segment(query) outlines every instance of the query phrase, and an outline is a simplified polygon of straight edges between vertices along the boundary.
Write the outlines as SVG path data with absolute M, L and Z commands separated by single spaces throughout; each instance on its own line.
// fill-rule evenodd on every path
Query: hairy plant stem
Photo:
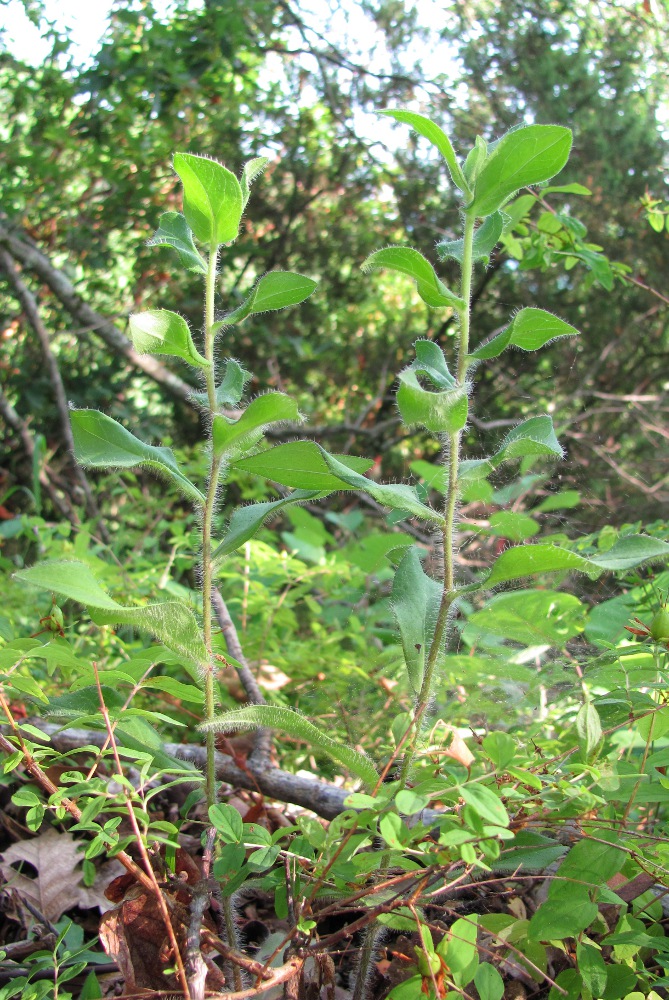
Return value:
M 401 787 L 406 783 L 414 756 L 415 742 L 418 736 L 421 722 L 428 708 L 431 699 L 435 670 L 439 657 L 451 607 L 456 596 L 454 557 L 454 543 L 457 509 L 457 491 L 462 431 L 458 430 L 448 435 L 448 486 L 444 514 L 443 538 L 444 570 L 442 595 L 433 637 L 429 652 L 421 688 L 414 712 L 414 738 L 404 757 L 400 774 Z M 475 216 L 465 213 L 460 297 L 463 303 L 459 313 L 459 325 L 456 384 L 459 388 L 466 392 L 467 353 L 469 349 L 472 275 L 473 271 L 473 244 Z
M 204 680 L 205 694 L 205 722 L 212 722 L 215 716 L 214 678 L 215 674 L 215 660 L 212 645 L 212 593 L 213 589 L 212 524 L 222 463 L 221 458 L 216 456 L 213 445 L 213 422 L 217 410 L 216 391 L 216 373 L 214 361 L 215 322 L 215 292 L 218 257 L 218 246 L 212 246 L 209 256 L 205 288 L 205 356 L 210 365 L 205 371 L 206 387 L 209 411 L 210 467 L 202 523 L 202 584 L 203 638 L 209 656 Z M 209 808 L 216 803 L 216 765 L 215 730 L 206 729 L 206 797 Z M 232 902 L 228 896 L 221 900 L 229 948 L 238 949 L 238 942 Z M 233 969 L 233 979 L 236 991 L 241 991 L 243 986 L 240 969 L 235 965 Z
M 404 755 L 399 777 L 400 787 L 404 788 L 409 775 L 415 752 L 415 742 L 419 734 L 421 721 L 427 710 L 431 699 L 434 676 L 451 606 L 456 596 L 454 562 L 454 542 L 457 508 L 457 484 L 460 458 L 461 430 L 448 434 L 448 487 L 444 514 L 443 541 L 444 563 L 442 596 L 422 683 L 414 713 L 414 734 Z M 459 327 L 456 382 L 459 388 L 466 391 L 467 354 L 469 347 L 472 275 L 473 271 L 473 244 L 475 216 L 466 213 L 464 220 L 464 239 L 460 297 L 464 303 L 459 312 Z M 373 923 L 367 930 L 363 945 L 351 1000 L 362 1000 L 375 950 L 378 930 Z M 390 852 L 386 851 L 382 858 L 379 872 L 384 875 L 388 867 Z
M 204 642 L 209 656 L 204 682 L 205 686 L 205 722 L 211 722 L 215 714 L 214 689 L 214 659 L 212 645 L 212 549 L 211 542 L 213 513 L 216 499 L 221 461 L 214 454 L 213 443 L 210 439 L 211 453 L 210 469 L 202 523 L 202 589 Z M 210 365 L 205 371 L 207 393 L 210 415 L 209 435 L 211 440 L 214 416 L 216 412 L 216 396 L 214 354 L 215 285 L 217 272 L 218 246 L 212 248 L 209 256 L 205 290 L 205 356 Z M 206 738 L 207 755 L 206 778 L 206 793 L 208 806 L 215 804 L 215 732 L 207 729 Z

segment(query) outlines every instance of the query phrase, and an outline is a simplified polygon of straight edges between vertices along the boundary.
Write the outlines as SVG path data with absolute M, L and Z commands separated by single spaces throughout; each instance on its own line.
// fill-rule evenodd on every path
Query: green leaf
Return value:
M 418 694 L 421 689 L 427 656 L 431 647 L 435 624 L 441 601 L 442 587 L 424 573 L 418 550 L 414 545 L 403 557 L 396 571 L 393 583 L 391 602 L 393 613 L 399 629 L 408 676 L 414 692 Z
M 311 747 L 320 749 L 358 776 L 369 786 L 374 787 L 378 779 L 378 774 L 371 760 L 364 754 L 334 740 L 304 717 L 291 709 L 267 705 L 261 706 L 255 705 L 229 712 L 208 723 L 202 724 L 200 728 L 205 730 L 212 729 L 223 732 L 233 732 L 238 729 L 255 729 L 261 727 L 272 728 L 304 741 Z
M 649 563 L 669 559 L 669 543 L 654 537 L 643 535 L 631 535 L 622 537 L 609 549 L 605 552 L 591 557 L 590 562 L 603 570 L 616 571 L 625 571 Z
M 297 490 L 288 496 L 275 501 L 264 502 L 250 505 L 236 509 L 231 517 L 225 537 L 212 553 L 215 560 L 234 551 L 255 535 L 266 521 L 284 507 L 293 504 L 303 503 L 310 500 L 320 499 L 328 495 L 329 490 L 324 492 L 303 490 Z
M 251 374 L 243 368 L 241 364 L 234 359 L 229 358 L 224 361 L 225 370 L 222 380 L 216 389 L 216 403 L 218 408 L 237 408 L 244 393 L 246 385 L 252 378 Z M 192 398 L 204 411 L 209 411 L 209 400 L 207 392 L 192 392 Z
M 466 391 L 460 388 L 439 392 L 433 392 L 423 389 L 413 371 L 406 369 L 398 375 L 401 385 L 397 393 L 397 403 L 404 423 L 409 427 L 413 425 L 421 425 L 433 433 L 453 433 L 463 428 L 467 422 L 468 408 L 468 400 Z
M 467 210 L 479 217 L 487 216 L 498 210 L 508 198 L 521 188 L 548 180 L 558 173 L 565 165 L 569 156 L 572 138 L 570 130 L 561 126 L 547 125 L 530 125 L 510 132 L 501 138 L 484 165 L 476 181 L 474 198 Z
M 636 720 L 636 728 L 639 734 L 644 741 L 653 741 L 661 739 L 669 730 L 669 707 L 658 708 L 652 711 L 647 715 Z M 15 683 L 16 678 L 12 676 L 12 682 Z
M 398 985 L 394 987 L 388 995 L 386 1000 L 421 1000 L 425 995 L 422 989 L 423 982 L 423 978 L 420 974 L 411 977 L 403 981 Z M 401 929 L 415 929 L 415 921 L 413 917 L 408 922 L 409 926 Z M 392 917 L 394 914 L 387 914 L 386 917 Z
M 508 327 L 469 355 L 468 359 L 483 360 L 498 357 L 507 346 L 514 346 L 525 351 L 536 351 L 549 342 L 559 337 L 578 335 L 578 330 L 562 320 L 543 310 L 535 308 L 526 308 L 517 313 Z
M 535 509 L 535 511 L 546 513 L 558 510 L 571 509 L 580 505 L 581 501 L 580 494 L 575 490 L 566 490 L 547 496 Z
M 548 996 L 548 1000 L 577 1000 L 581 997 L 583 985 L 579 973 L 574 969 L 568 968 L 559 973 L 556 978 L 556 986 L 551 987 Z M 634 983 L 636 983 L 636 975 L 634 975 Z
M 542 194 L 555 193 L 571 193 L 589 197 L 593 192 L 588 188 L 580 183 L 571 183 L 564 185 L 551 185 L 542 189 Z
M 509 817 L 506 809 L 499 796 L 490 788 L 484 785 L 475 783 L 470 783 L 459 787 L 459 793 L 466 803 L 472 806 L 480 817 L 497 826 L 507 827 L 509 823 Z
M 180 471 L 172 451 L 168 448 L 147 445 L 132 434 L 116 421 L 99 411 L 83 409 L 70 411 L 70 419 L 74 441 L 75 458 L 83 466 L 95 468 L 131 468 L 141 465 L 147 466 L 162 476 L 170 478 L 184 495 L 200 504 L 204 504 L 204 498 L 200 492 Z
M 602 997 L 607 983 L 607 965 L 602 956 L 601 950 L 583 942 L 577 944 L 576 952 L 578 969 L 585 985 L 593 997 Z
M 584 747 L 586 754 L 590 754 L 598 745 L 602 738 L 602 727 L 598 712 L 591 701 L 586 701 L 577 714 L 575 722 L 578 735 L 584 743 Z
M 350 485 L 332 472 L 323 457 L 325 453 L 312 441 L 297 441 L 279 445 L 259 454 L 235 461 L 234 466 L 243 471 L 269 479 L 282 485 L 308 490 L 326 491 L 343 490 L 360 487 Z M 340 464 L 342 468 L 364 472 L 372 466 L 372 460 L 351 456 L 341 456 Z M 369 481 L 360 476 L 364 483 Z
M 533 941 L 548 941 L 574 937 L 587 928 L 598 915 L 598 906 L 590 900 L 588 890 L 584 887 L 574 883 L 563 884 L 537 909 L 531 918 L 528 929 L 528 938 Z
M 37 588 L 59 594 L 81 604 L 98 608 L 115 609 L 120 607 L 100 585 L 86 563 L 74 560 L 52 560 L 39 563 L 29 568 L 17 572 L 14 578 Z
M 485 140 L 478 134 L 475 139 L 475 144 L 469 152 L 466 158 L 463 171 L 471 190 L 474 186 L 476 180 L 488 156 L 488 146 Z
M 497 537 L 506 538 L 517 542 L 526 540 L 539 532 L 539 526 L 535 519 L 529 515 L 516 511 L 505 511 L 497 512 L 489 517 L 490 528 L 485 531 Z
M 501 463 L 529 456 L 550 455 L 561 457 L 563 453 L 555 434 L 551 417 L 546 415 L 529 418 L 510 430 L 504 439 L 500 447 L 490 460 L 494 468 L 498 467 Z
M 91 971 L 86 978 L 79 994 L 79 1000 L 100 1000 L 103 996 L 102 989 L 95 972 Z
M 233 241 L 237 236 L 244 204 L 241 186 L 236 177 L 221 164 L 208 158 L 186 153 L 177 153 L 174 158 L 174 169 L 182 181 L 184 192 L 184 215 L 195 236 L 203 243 L 213 247 Z
M 317 286 L 317 282 L 300 274 L 284 271 L 272 271 L 260 278 L 247 298 L 240 306 L 214 325 L 215 330 L 225 326 L 239 323 L 251 315 L 278 310 L 300 303 L 310 296 Z
M 425 345 L 430 344 L 441 356 L 442 365 L 436 368 L 430 363 L 422 363 L 419 358 L 399 374 L 400 387 L 397 393 L 397 402 L 403 421 L 409 426 L 418 424 L 435 433 L 453 433 L 466 425 L 468 410 L 468 402 L 466 389 L 458 386 L 448 370 L 443 354 L 438 346 L 428 341 L 419 341 L 416 346 L 424 356 L 426 354 Z M 422 372 L 441 386 L 447 378 L 450 385 L 445 391 L 435 392 L 424 389 L 418 381 L 416 372 Z
M 197 621 L 192 611 L 184 604 L 173 601 L 139 607 L 125 607 L 117 603 L 99 584 L 86 564 L 75 560 L 56 560 L 41 563 L 17 573 L 16 578 L 35 587 L 57 593 L 87 606 L 90 617 L 97 625 L 116 624 L 129 624 L 142 631 L 149 632 L 184 659 L 200 669 L 209 662 L 209 657 Z
M 602 886 L 621 870 L 627 857 L 626 853 L 614 844 L 601 842 L 583 838 L 571 848 L 558 869 L 549 892 L 549 898 L 552 898 L 553 890 L 561 887 L 560 879 L 567 879 L 598 886 Z
M 245 163 L 242 172 L 240 185 L 242 191 L 243 207 L 245 208 L 248 202 L 250 194 L 250 188 L 254 181 L 262 174 L 269 162 L 269 157 L 255 157 Z
M 531 456 L 551 455 L 562 457 L 562 449 L 555 435 L 551 417 L 544 415 L 529 418 L 508 432 L 498 450 L 493 456 L 484 459 L 466 460 L 461 462 L 459 470 L 459 481 L 465 481 L 482 479 L 503 463 Z
M 397 813 L 387 813 L 381 817 L 379 824 L 379 830 L 381 835 L 387 844 L 392 848 L 399 849 L 403 847 L 406 841 L 407 828 Z
M 475 231 L 473 241 L 473 260 L 487 262 L 492 251 L 500 240 L 504 226 L 504 218 L 500 212 L 495 212 L 487 218 Z M 453 241 L 442 241 L 436 245 L 436 251 L 440 261 L 454 259 L 463 264 L 464 244 L 463 238 Z
M 483 608 L 470 616 L 465 627 L 463 635 L 467 642 L 475 642 L 487 633 L 527 645 L 541 645 L 560 646 L 582 631 L 586 608 L 578 598 L 570 594 L 546 590 L 525 589 L 498 594 L 491 598 Z
M 508 734 L 501 731 L 492 731 L 483 738 L 482 745 L 484 751 L 490 758 L 498 770 L 503 771 L 513 759 L 516 753 L 517 748 L 515 740 Z
M 182 701 L 202 705 L 204 696 L 201 688 L 197 687 L 193 684 L 187 684 L 172 677 L 168 676 L 151 676 L 141 683 L 141 690 L 149 689 L 162 691 Z
M 366 492 L 381 504 L 390 508 L 400 510 L 426 520 L 440 524 L 445 523 L 442 515 L 419 501 L 415 489 L 405 484 L 376 484 L 373 480 L 365 478 L 337 457 L 331 455 L 319 446 L 320 451 L 328 467 L 332 473 L 348 484 L 351 488 Z
M 414 130 L 436 146 L 446 163 L 455 186 L 468 196 L 471 191 L 457 159 L 451 141 L 441 128 L 425 116 L 407 110 L 384 110 L 379 113 L 393 118 L 397 121 L 409 124 Z
M 581 571 L 594 580 L 600 572 L 586 559 L 574 552 L 550 544 L 527 544 L 510 548 L 500 555 L 494 564 L 491 573 L 484 583 L 488 586 L 538 574 L 569 570 Z
M 418 374 L 422 374 L 428 377 L 435 387 L 439 389 L 448 389 L 453 388 L 458 384 L 449 369 L 442 349 L 433 341 L 422 339 L 414 343 L 416 357 L 409 367 Z
M 205 274 L 207 269 L 205 262 L 195 247 L 192 233 L 183 215 L 177 212 L 168 212 L 161 215 L 159 222 L 159 227 L 154 236 L 147 241 L 147 246 L 169 246 L 177 251 L 181 263 L 187 270 Z
M 400 813 L 407 816 L 415 815 L 425 809 L 429 803 L 429 797 L 417 794 L 413 789 L 401 789 L 395 797 L 395 802 Z
M 463 301 L 446 287 L 437 276 L 431 264 L 415 249 L 399 246 L 391 246 L 370 254 L 361 266 L 361 270 L 368 271 L 378 268 L 396 271 L 407 275 L 416 282 L 418 294 L 427 305 L 433 308 L 440 308 L 448 306 L 461 310 L 464 306 Z
M 588 557 L 555 545 L 543 544 L 532 544 L 513 547 L 507 550 L 497 559 L 489 576 L 484 582 L 487 586 L 540 573 L 573 570 L 583 573 L 595 580 L 603 571 L 624 571 L 644 564 L 669 558 L 669 544 L 647 535 L 624 536 L 606 552 Z
M 266 427 L 273 423 L 290 420 L 295 421 L 299 419 L 299 411 L 296 403 L 287 395 L 277 392 L 272 392 L 261 396 L 252 401 L 239 419 L 235 420 L 218 413 L 214 416 L 212 430 L 212 440 L 214 452 L 217 457 L 233 452 L 237 455 L 249 450 L 262 436 Z
M 241 843 L 243 836 L 243 820 L 238 810 L 227 804 L 219 803 L 210 806 L 208 812 L 210 822 L 216 827 L 216 829 L 226 843 Z
M 477 955 L 476 943 L 478 931 L 478 915 L 473 915 L 456 920 L 451 927 L 446 952 L 443 956 L 450 971 L 453 975 L 457 985 L 464 986 L 468 984 L 461 978 L 468 972 L 473 960 Z
M 477 989 L 480 1000 L 501 1000 L 504 992 L 504 982 L 498 970 L 490 963 L 484 962 L 479 965 L 474 978 L 474 982 Z
M 200 355 L 195 346 L 187 323 L 181 316 L 168 310 L 150 310 L 129 316 L 129 335 L 136 350 L 142 354 L 158 354 L 176 356 L 200 368 L 210 368 L 212 363 Z
M 246 384 L 251 380 L 251 374 L 243 368 L 241 364 L 234 359 L 226 359 L 225 364 L 225 370 L 223 378 L 216 390 L 217 405 L 224 407 L 228 406 L 233 407 L 238 405 L 244 393 Z
M 264 846 L 259 849 L 251 853 L 247 863 L 250 870 L 254 872 L 264 871 L 273 866 L 279 854 L 280 850 L 279 846 Z

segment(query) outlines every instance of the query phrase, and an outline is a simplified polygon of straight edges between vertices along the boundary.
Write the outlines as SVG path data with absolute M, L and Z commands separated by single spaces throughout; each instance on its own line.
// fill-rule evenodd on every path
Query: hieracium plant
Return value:
M 148 445 L 105 414 L 92 410 L 73 410 L 71 417 L 77 460 L 92 469 L 144 466 L 176 484 L 198 513 L 201 524 L 201 609 L 175 600 L 140 606 L 121 605 L 107 593 L 86 564 L 73 561 L 44 562 L 17 574 L 20 579 L 86 605 L 95 624 L 126 624 L 152 635 L 176 654 L 185 669 L 203 684 L 207 749 L 206 788 L 210 816 L 225 843 L 217 868 L 231 893 L 241 880 L 224 876 L 227 857 L 231 868 L 244 866 L 244 830 L 238 813 L 216 805 L 214 733 L 265 726 L 288 733 L 327 753 L 364 783 L 364 791 L 349 801 L 359 811 L 348 825 L 363 824 L 369 836 L 356 841 L 359 848 L 381 835 L 390 853 L 417 843 L 400 816 L 422 809 L 436 789 L 419 795 L 406 788 L 421 742 L 421 725 L 428 715 L 454 609 L 463 596 L 538 574 L 575 569 L 594 578 L 605 570 L 624 570 L 666 554 L 666 544 L 644 536 L 625 536 L 606 552 L 586 557 L 566 546 L 542 543 L 515 546 L 502 553 L 479 582 L 461 586 L 456 575 L 455 536 L 459 498 L 473 481 L 485 479 L 505 463 L 544 457 L 554 460 L 562 454 L 550 416 L 541 413 L 519 422 L 501 441 L 492 455 L 474 460 L 462 459 L 462 442 L 477 368 L 511 348 L 534 352 L 556 338 L 576 335 L 574 327 L 540 308 L 521 308 L 502 330 L 483 342 L 471 330 L 472 279 L 476 266 L 483 266 L 514 217 L 512 200 L 521 187 L 546 183 L 565 167 L 571 147 L 571 131 L 558 125 L 524 125 L 489 143 L 480 137 L 461 164 L 446 134 L 428 118 L 408 111 L 387 111 L 390 116 L 413 127 L 439 150 L 461 200 L 462 236 L 437 245 L 438 258 L 459 264 L 459 287 L 448 289 L 425 256 L 408 246 L 390 246 L 373 253 L 361 266 L 400 272 L 414 280 L 419 297 L 431 308 L 450 310 L 458 320 L 451 357 L 431 339 L 416 341 L 414 359 L 399 373 L 396 401 L 404 425 L 423 428 L 438 439 L 443 449 L 445 502 L 437 509 L 414 485 L 377 483 L 365 475 L 373 461 L 332 454 L 312 440 L 266 446 L 263 434 L 269 425 L 300 419 L 296 403 L 283 393 L 269 392 L 252 400 L 238 416 L 249 376 L 234 359 L 217 360 L 225 352 L 225 331 L 250 316 L 300 303 L 314 291 L 315 281 L 291 272 L 270 272 L 259 279 L 241 305 L 220 315 L 216 303 L 220 248 L 236 240 L 251 184 L 268 162 L 260 157 L 245 165 L 240 180 L 219 162 L 178 152 L 173 165 L 183 185 L 183 213 L 167 212 L 150 244 L 174 248 L 183 268 L 204 277 L 204 325 L 201 338 L 194 336 L 182 316 L 162 308 L 131 316 L 130 335 L 137 351 L 179 357 L 199 372 L 204 390 L 196 396 L 205 427 L 209 469 L 206 483 L 191 483 L 169 448 Z M 319 500 L 337 491 L 364 491 L 397 517 L 420 519 L 440 537 L 444 555 L 442 577 L 428 576 L 421 563 L 426 551 L 417 546 L 399 549 L 391 599 L 414 703 L 412 716 L 393 728 L 396 737 L 394 781 L 381 785 L 382 772 L 368 756 L 330 737 L 321 727 L 286 707 L 256 704 L 217 716 L 216 689 L 217 658 L 212 643 L 212 589 L 223 560 L 255 535 L 267 519 L 289 505 Z M 462 798 L 470 810 L 444 818 L 435 857 L 440 864 L 455 856 L 469 863 L 495 862 L 501 840 L 512 838 L 508 816 L 494 786 L 464 781 L 447 789 L 451 802 Z M 263 477 L 291 490 L 278 499 L 238 508 L 219 537 L 215 515 L 231 468 Z M 444 963 L 431 944 L 430 930 L 423 924 L 423 963 L 416 981 L 432 980 Z M 317 889 L 336 862 L 345 862 L 335 831 L 325 836 L 320 828 L 311 832 L 335 852 L 315 876 Z M 361 996 L 375 942 L 371 935 L 365 944 L 354 996 Z M 262 844 L 255 872 L 272 866 L 279 847 Z M 378 862 L 384 872 L 392 859 L 389 852 Z M 377 802 L 385 815 L 364 811 Z M 569 186 L 545 189 L 569 192 Z M 308 920 L 299 930 L 308 936 Z

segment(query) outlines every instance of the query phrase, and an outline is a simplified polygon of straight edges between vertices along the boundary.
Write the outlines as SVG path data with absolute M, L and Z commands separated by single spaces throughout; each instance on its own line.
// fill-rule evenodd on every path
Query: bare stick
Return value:
M 238 663 L 236 670 L 243 687 L 251 704 L 264 705 L 266 701 L 262 693 L 245 657 L 238 635 L 237 631 L 226 604 L 218 588 L 213 587 L 211 597 L 217 620 L 225 639 L 228 652 Z M 272 730 L 265 728 L 260 728 L 256 734 L 254 750 L 250 759 L 260 764 L 266 763 L 270 756 L 272 745 Z

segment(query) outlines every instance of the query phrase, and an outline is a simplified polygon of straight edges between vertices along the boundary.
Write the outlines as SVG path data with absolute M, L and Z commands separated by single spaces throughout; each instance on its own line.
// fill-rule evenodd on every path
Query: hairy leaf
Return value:
M 305 741 L 308 745 L 322 750 L 364 781 L 369 786 L 374 786 L 378 779 L 378 774 L 371 760 L 365 755 L 333 739 L 303 716 L 290 709 L 273 706 L 260 706 L 256 705 L 229 712 L 208 723 L 202 724 L 200 728 L 226 732 L 232 732 L 238 729 L 271 728 Z

